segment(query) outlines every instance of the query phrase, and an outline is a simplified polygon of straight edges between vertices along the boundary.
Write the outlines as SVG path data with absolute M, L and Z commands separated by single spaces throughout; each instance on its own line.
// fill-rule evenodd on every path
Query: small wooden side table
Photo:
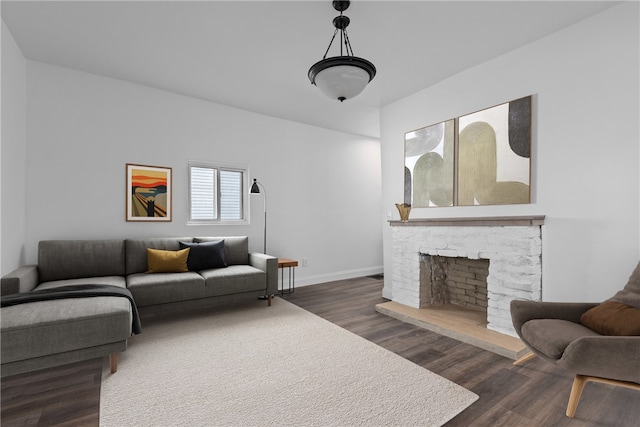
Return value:
M 285 295 L 284 280 L 284 268 L 288 268 L 289 276 L 288 289 L 286 293 L 289 294 L 293 293 L 295 289 L 295 269 L 298 265 L 298 261 L 296 260 L 285 258 L 278 258 L 278 267 L 281 271 L 281 288 L 279 291 L 280 295 Z

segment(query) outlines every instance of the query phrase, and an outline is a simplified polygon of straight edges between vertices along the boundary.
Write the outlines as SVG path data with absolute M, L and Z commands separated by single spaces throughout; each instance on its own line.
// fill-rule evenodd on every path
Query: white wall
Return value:
M 2 53 L 1 94 L 1 124 L 0 166 L 1 170 L 0 225 L 1 244 L 0 249 L 0 275 L 6 274 L 20 265 L 25 263 L 25 251 L 27 227 L 26 222 L 26 96 L 26 60 L 17 46 L 11 34 L 2 21 L 1 49 Z
M 32 61 L 27 61 L 27 112 L 28 142 L 27 261 L 36 262 L 37 241 L 45 239 L 81 239 L 156 236 L 249 235 L 250 250 L 261 252 L 263 239 L 263 196 L 251 196 L 251 224 L 235 226 L 187 226 L 187 160 L 197 160 L 249 166 L 250 178 L 256 178 L 266 187 L 268 198 L 268 254 L 308 261 L 308 266 L 297 269 L 296 284 L 301 285 L 382 272 L 382 243 L 378 214 L 381 210 L 379 141 L 277 119 L 138 85 Z M 169 223 L 125 222 L 125 163 L 173 167 L 173 221 Z
M 533 127 L 532 204 L 526 205 L 413 209 L 410 217 L 453 217 L 476 216 L 547 215 L 543 231 L 543 300 L 598 301 L 610 296 L 623 286 L 637 263 L 640 255 L 639 98 L 639 15 L 637 2 L 626 2 L 580 23 L 507 54 L 463 72 L 427 89 L 383 108 L 381 112 L 381 137 L 383 189 L 383 220 L 385 280 L 385 296 L 390 298 L 392 273 L 391 232 L 386 220 L 387 211 L 398 217 L 394 204 L 403 200 L 403 136 L 405 132 L 532 94 L 534 98 Z

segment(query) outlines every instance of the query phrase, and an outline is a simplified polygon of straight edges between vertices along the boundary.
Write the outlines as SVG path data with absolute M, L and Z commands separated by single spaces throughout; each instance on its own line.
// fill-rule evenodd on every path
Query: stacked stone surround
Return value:
M 540 225 L 511 226 L 430 226 L 392 226 L 393 253 L 392 299 L 396 302 L 415 308 L 425 308 L 427 300 L 426 292 L 420 285 L 420 259 L 423 254 L 474 259 L 489 259 L 489 274 L 487 278 L 487 328 L 516 337 L 511 320 L 509 304 L 512 299 L 541 300 L 541 278 L 542 274 L 541 261 L 542 246 Z

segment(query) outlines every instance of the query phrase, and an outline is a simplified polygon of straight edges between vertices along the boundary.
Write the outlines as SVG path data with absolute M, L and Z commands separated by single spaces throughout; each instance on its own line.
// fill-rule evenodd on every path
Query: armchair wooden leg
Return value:
M 573 418 L 576 412 L 579 401 L 583 390 L 585 385 L 588 380 L 588 377 L 580 375 L 576 375 L 572 386 L 568 403 L 566 411 L 566 415 L 571 418 Z
M 520 365 L 536 357 L 535 353 L 531 352 L 530 352 L 526 354 L 520 357 L 520 358 L 513 362 L 513 365 L 516 366 Z
M 636 383 L 590 376 L 576 375 L 572 387 L 566 412 L 566 416 L 573 418 L 575 414 L 582 392 L 586 383 L 590 381 L 595 382 L 618 386 L 640 391 L 640 384 Z
M 272 304 L 272 296 L 270 293 L 268 296 L 268 306 L 271 306 Z
M 110 370 L 112 374 L 116 372 L 117 371 L 118 359 L 118 353 L 113 353 L 109 355 L 110 366 Z

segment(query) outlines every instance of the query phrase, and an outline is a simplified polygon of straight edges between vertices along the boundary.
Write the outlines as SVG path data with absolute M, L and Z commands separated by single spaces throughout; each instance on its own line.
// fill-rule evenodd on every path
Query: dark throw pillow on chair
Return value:
M 603 335 L 620 336 L 636 336 L 640 335 L 640 310 L 625 304 L 614 301 L 606 301 L 601 304 L 587 311 L 581 316 L 580 321 L 583 325 Z
M 220 240 L 216 241 L 199 243 L 193 243 L 179 242 L 181 249 L 190 248 L 187 264 L 190 271 L 199 271 L 208 269 L 228 267 L 225 260 L 224 240 Z

